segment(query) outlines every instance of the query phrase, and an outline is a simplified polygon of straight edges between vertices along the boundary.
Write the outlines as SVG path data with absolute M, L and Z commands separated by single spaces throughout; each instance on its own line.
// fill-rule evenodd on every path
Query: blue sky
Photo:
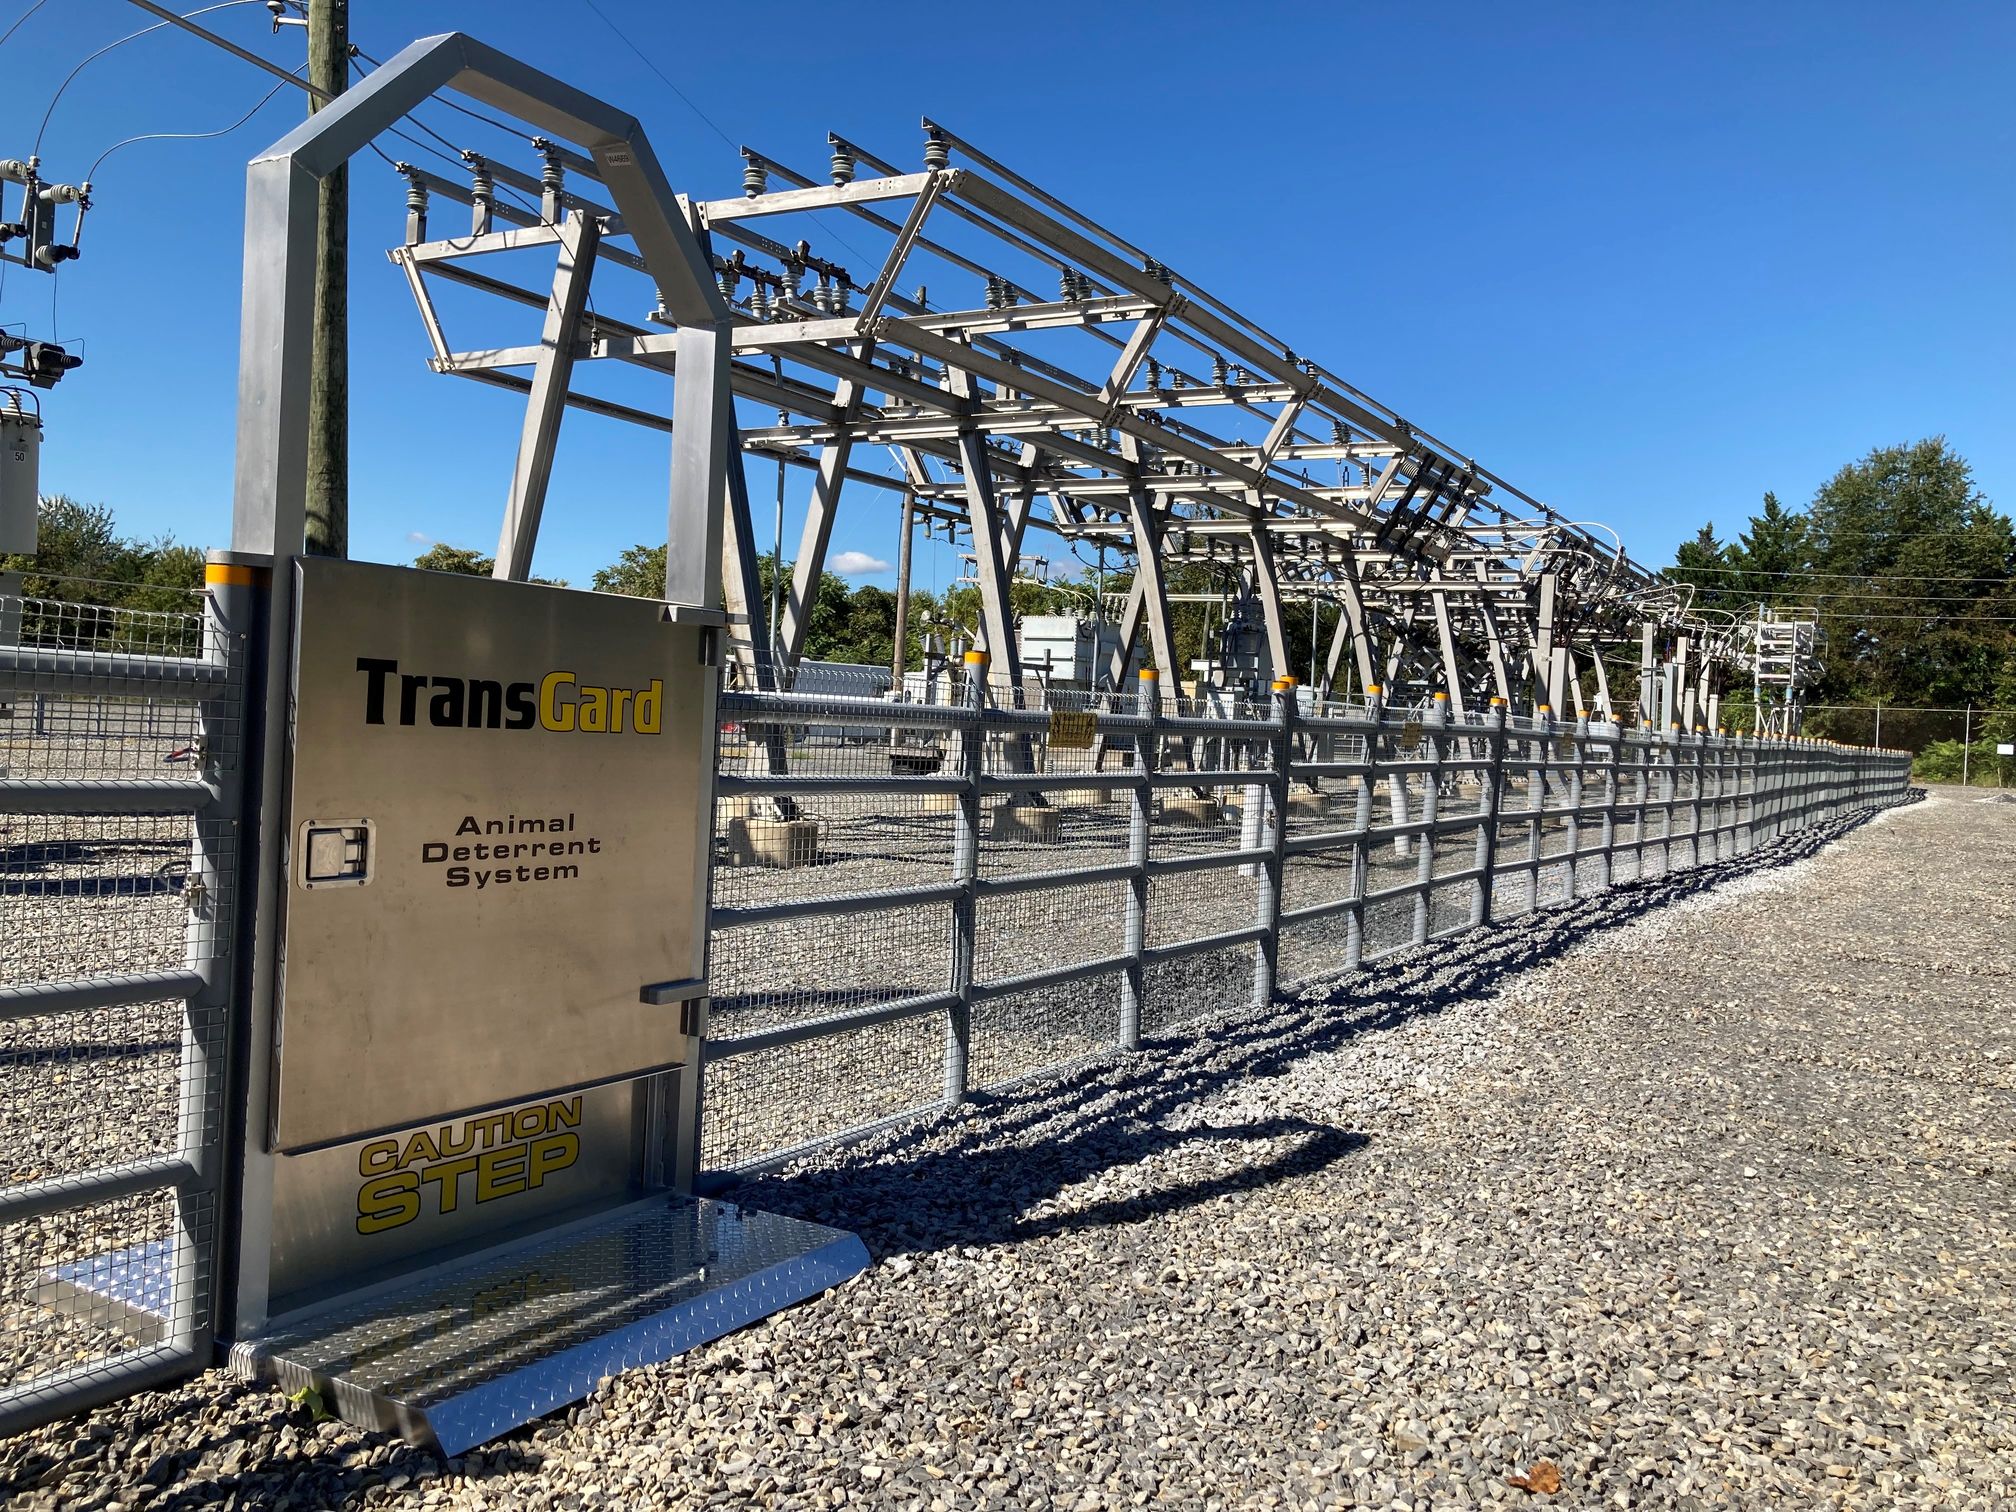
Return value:
M 1657 564 L 1705 519 L 1735 526 L 1769 489 L 1800 503 L 1836 468 L 1874 446 L 1944 432 L 2005 510 L 2016 503 L 2016 5 L 1449 5 L 764 5 L 758 8 L 596 1 L 733 140 L 818 172 L 834 129 L 908 168 L 921 162 L 920 115 L 930 113 L 1400 411 L 1570 515 L 1613 523 L 1640 558 Z M 83 248 L 55 288 L 57 332 L 87 359 L 46 401 L 43 488 L 112 504 L 127 529 L 208 544 L 228 536 L 244 164 L 301 112 L 291 89 L 240 131 L 214 142 L 138 144 L 104 163 Z M 421 331 L 399 275 L 379 253 L 400 237 L 403 185 L 368 157 L 353 170 L 352 554 L 401 561 L 432 539 L 493 550 L 522 407 L 515 397 L 428 373 Z M 740 158 L 579 0 L 352 0 L 353 41 L 382 59 L 416 35 L 462 28 L 631 110 L 645 122 L 675 187 L 713 198 L 740 192 Z M 195 40 L 167 30 L 117 50 L 82 71 L 52 113 L 41 148 L 46 178 L 73 179 L 112 142 L 141 131 L 210 131 L 247 110 L 272 81 Z M 580 583 L 632 541 L 663 538 L 665 438 L 580 414 L 569 417 L 537 567 Z M 0 156 L 26 155 L 58 81 L 88 51 L 149 22 L 124 0 L 51 0 L 0 51 Z M 833 550 L 894 559 L 893 495 L 863 492 L 846 503 Z M 305 55 L 298 28 L 272 35 L 263 5 L 238 4 L 205 22 L 291 68 Z M 49 335 L 51 280 L 12 268 L 0 293 L 0 321 Z M 437 105 L 422 118 L 459 144 L 484 132 Z M 941 545 L 920 557 L 919 585 L 943 584 L 956 570 Z M 795 541 L 804 483 L 793 476 L 785 531 Z M 766 521 L 774 481 L 759 467 L 752 488 Z M 0 31 L 27 8 L 8 0 Z

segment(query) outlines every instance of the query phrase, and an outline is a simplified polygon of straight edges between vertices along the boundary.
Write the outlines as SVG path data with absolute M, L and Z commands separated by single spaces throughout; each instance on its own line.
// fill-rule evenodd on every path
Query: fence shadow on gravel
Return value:
M 1802 860 L 1884 811 L 1877 808 L 1796 833 L 1743 856 L 1614 888 L 1591 898 L 1473 930 L 1350 976 L 1302 988 L 1261 1013 L 1236 1010 L 1041 1082 L 971 1097 L 963 1107 L 825 1157 L 818 1167 L 754 1178 L 731 1190 L 735 1200 L 845 1226 L 857 1231 L 876 1258 L 1025 1240 L 1113 1223 L 1136 1222 L 1314 1170 L 1367 1146 L 1371 1136 L 1299 1118 L 1233 1126 L 1170 1127 L 1166 1121 L 1181 1109 L 1245 1080 L 1274 1077 L 1305 1057 L 1484 994 L 1526 969 L 1554 960 L 1579 942 L 1725 883 Z M 1204 1141 L 1271 1142 L 1300 1135 L 1291 1146 L 1209 1180 L 1186 1182 L 1070 1214 L 1030 1217 L 1030 1211 L 1098 1174 Z M 1912 788 L 1903 802 L 1923 800 L 1925 790 Z

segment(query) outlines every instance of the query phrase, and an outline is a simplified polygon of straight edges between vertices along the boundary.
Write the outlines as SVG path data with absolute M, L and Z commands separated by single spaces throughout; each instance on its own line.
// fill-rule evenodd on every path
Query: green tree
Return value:
M 1761 512 L 1750 519 L 1750 527 L 1727 549 L 1734 570 L 1727 578 L 1741 609 L 1758 602 L 1770 606 L 1799 602 L 1808 590 L 1803 575 L 1808 566 L 1808 530 L 1805 518 L 1783 508 L 1775 492 L 1765 492 Z
M 418 569 L 468 576 L 489 577 L 494 572 L 495 558 L 468 548 L 461 548 L 438 542 L 414 559 L 413 566 Z M 567 587 L 565 579 L 549 579 L 534 576 L 528 581 L 542 586 Z
M 1703 525 L 1695 537 L 1678 548 L 1674 565 L 1664 571 L 1670 581 L 1689 584 L 1695 588 L 1694 607 L 1698 610 L 1727 610 L 1742 594 L 1731 584 L 1731 569 L 1736 566 L 1730 547 L 1719 539 L 1711 522 Z
M 664 590 L 667 552 L 665 544 L 649 545 L 641 543 L 625 550 L 616 562 L 597 570 L 590 581 L 593 591 L 649 598 L 661 598 Z
M 149 541 L 120 535 L 111 508 L 58 494 L 40 498 L 37 552 L 0 556 L 0 571 L 21 573 L 23 596 L 65 605 L 63 609 L 29 610 L 20 632 L 30 644 L 128 646 L 175 654 L 193 654 L 198 638 L 192 622 L 167 622 L 119 614 L 120 610 L 162 611 L 187 616 L 195 609 L 204 574 L 204 552 L 164 536 Z
M 438 541 L 414 559 L 413 566 L 418 569 L 462 575 L 489 577 L 494 570 L 495 559 L 471 549 L 455 547 Z
M 2016 532 L 1975 485 L 1969 465 L 1939 436 L 1908 445 L 1878 448 L 1839 472 L 1819 489 L 1807 512 L 1808 558 L 1820 591 L 1828 671 L 1819 702 L 1866 702 L 1879 697 L 1887 704 L 1945 706 L 1986 702 L 2013 648 L 2009 620 L 2015 613 Z

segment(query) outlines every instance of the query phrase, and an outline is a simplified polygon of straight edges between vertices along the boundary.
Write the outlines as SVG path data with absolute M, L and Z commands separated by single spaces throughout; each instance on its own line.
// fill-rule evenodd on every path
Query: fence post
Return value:
M 1573 755 L 1568 778 L 1568 810 L 1565 822 L 1565 852 L 1567 857 L 1566 896 L 1571 901 L 1578 896 L 1578 879 L 1581 832 L 1580 812 L 1585 798 L 1585 769 L 1589 724 L 1586 716 L 1577 716 L 1571 739 Z
M 1434 696 L 1425 720 L 1422 745 L 1429 755 L 1429 768 L 1425 776 L 1419 817 L 1428 826 L 1421 836 L 1415 877 L 1419 888 L 1415 895 L 1412 928 L 1412 943 L 1418 946 L 1426 943 L 1429 934 L 1432 890 L 1437 837 L 1433 827 L 1439 812 L 1439 785 L 1445 746 L 1444 732 L 1448 723 L 1448 701 L 1446 693 L 1438 692 Z
M 1368 850 L 1378 766 L 1378 750 L 1383 736 L 1384 712 L 1380 686 L 1372 685 L 1367 688 L 1367 713 L 1371 725 L 1365 736 L 1365 760 L 1359 777 L 1351 856 L 1351 874 L 1352 900 L 1346 916 L 1345 968 L 1355 971 L 1362 963 L 1365 920 L 1365 895 L 1368 876 Z
M 971 649 L 965 653 L 967 720 L 960 731 L 965 783 L 958 796 L 953 857 L 953 883 L 960 890 L 955 900 L 951 984 L 958 1001 L 948 1010 L 944 1058 L 945 1103 L 951 1107 L 962 1102 L 966 1093 L 970 1047 L 973 970 L 977 925 L 977 901 L 975 893 L 982 814 L 981 796 L 986 734 L 985 719 L 988 654 Z
M 1550 705 L 1542 704 L 1528 739 L 1528 789 L 1527 796 L 1528 828 L 1528 912 L 1537 912 L 1540 907 L 1540 887 L 1549 783 L 1549 744 L 1553 736 L 1553 719 Z
M 1147 866 L 1149 857 L 1154 791 L 1151 780 L 1159 756 L 1157 670 L 1144 666 L 1138 675 L 1137 702 L 1147 727 L 1136 737 L 1128 835 L 1128 864 L 1130 872 L 1122 945 L 1128 960 L 1121 983 L 1118 1040 L 1122 1050 L 1138 1050 L 1147 988 L 1144 954 L 1150 887 Z
M 1252 1005 L 1258 1010 L 1269 1007 L 1274 997 L 1278 968 L 1281 902 L 1285 879 L 1289 772 L 1292 756 L 1292 725 L 1295 703 L 1294 678 L 1277 678 L 1272 685 L 1275 727 L 1271 739 L 1272 769 L 1259 801 L 1272 805 L 1274 824 L 1272 839 L 1268 840 L 1263 818 L 1261 837 L 1270 852 L 1258 871 L 1257 921 L 1262 933 L 1256 947 Z
M 215 794 L 195 815 L 184 899 L 190 912 L 185 935 L 185 962 L 204 984 L 188 998 L 182 1036 L 179 1101 L 180 1153 L 199 1177 L 174 1195 L 181 1248 L 195 1273 L 175 1286 L 170 1327 L 174 1344 L 197 1352 L 209 1347 L 236 1255 L 236 1161 L 229 1144 L 238 1100 L 233 1094 L 239 941 L 248 937 L 251 868 L 257 863 L 246 831 L 246 798 L 255 737 L 254 633 L 271 587 L 270 567 L 215 552 L 206 563 L 202 659 L 227 670 L 226 681 L 201 703 L 194 763 Z
M 1492 908 L 1498 837 L 1498 817 L 1502 787 L 1506 716 L 1504 699 L 1494 696 L 1490 701 L 1490 720 L 1484 739 L 1490 764 L 1480 778 L 1480 824 L 1478 829 L 1476 865 L 1480 872 L 1473 894 L 1471 921 L 1473 927 L 1489 923 Z
M 1613 718 L 1604 722 L 1612 732 L 1604 772 L 1605 797 L 1600 823 L 1599 856 L 1599 890 L 1608 890 L 1614 882 L 1613 855 L 1616 831 L 1615 817 L 1620 795 L 1623 732 L 1621 723 Z

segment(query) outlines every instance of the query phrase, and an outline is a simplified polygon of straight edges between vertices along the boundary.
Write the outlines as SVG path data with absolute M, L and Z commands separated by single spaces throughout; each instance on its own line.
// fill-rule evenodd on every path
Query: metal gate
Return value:
M 162 610 L 100 606 L 103 585 L 36 580 L 38 595 L 0 591 L 0 1165 L 0 1434 L 87 1406 L 211 1363 L 223 1192 L 236 868 L 239 853 L 247 678 L 236 568 L 212 566 L 210 591 L 200 596 L 161 590 Z

